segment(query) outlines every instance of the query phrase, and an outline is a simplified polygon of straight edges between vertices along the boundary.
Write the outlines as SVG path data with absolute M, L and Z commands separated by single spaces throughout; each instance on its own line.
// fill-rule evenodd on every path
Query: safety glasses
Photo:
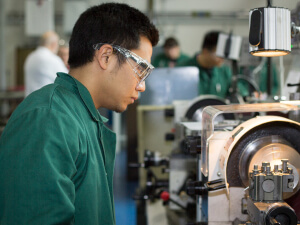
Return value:
M 127 49 L 124 48 L 116 45 L 108 44 L 110 45 L 117 51 L 123 55 L 126 59 L 126 60 L 132 68 L 135 73 L 138 77 L 138 86 L 142 84 L 145 80 L 151 73 L 154 69 L 154 66 L 152 65 L 146 60 L 142 58 L 136 54 Z M 106 43 L 97 43 L 99 44 L 94 44 L 93 47 L 95 50 L 99 50 L 101 46 L 105 44 Z

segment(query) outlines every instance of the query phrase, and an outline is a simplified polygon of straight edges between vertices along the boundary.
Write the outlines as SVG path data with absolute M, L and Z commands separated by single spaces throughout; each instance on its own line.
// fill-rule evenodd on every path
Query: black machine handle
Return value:
M 287 85 L 288 87 L 299 86 L 300 86 L 300 83 L 293 84 L 289 83 Z
M 218 180 L 209 181 L 204 185 L 207 187 L 208 191 L 212 191 L 221 189 L 226 188 L 226 187 L 225 183 L 223 179 L 216 179 Z
M 207 191 L 213 191 L 225 188 L 226 187 L 225 183 L 223 179 L 216 179 L 218 180 L 209 181 L 205 183 L 201 181 L 188 181 L 187 184 L 187 193 L 190 195 L 205 195 L 209 192 Z

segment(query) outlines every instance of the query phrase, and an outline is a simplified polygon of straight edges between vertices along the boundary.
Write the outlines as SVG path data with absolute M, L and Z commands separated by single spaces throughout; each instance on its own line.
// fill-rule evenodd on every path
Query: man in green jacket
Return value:
M 154 58 L 153 62 L 153 66 L 158 67 L 174 67 L 178 64 L 188 59 L 189 59 L 189 57 L 183 53 L 182 53 L 178 42 L 175 38 L 171 37 L 170 37 L 166 39 L 163 46 L 163 52 L 159 54 Z
M 232 72 L 229 66 L 224 64 L 224 59 L 216 56 L 216 49 L 218 38 L 220 32 L 216 31 L 211 31 L 206 34 L 202 46 L 202 51 L 198 54 L 191 58 L 183 62 L 178 64 L 178 66 L 194 66 L 198 67 L 199 71 L 199 95 L 203 95 L 210 94 L 218 96 L 222 98 L 227 98 L 230 94 L 229 90 L 231 86 L 232 78 Z M 241 92 L 244 89 L 238 83 L 238 89 L 239 87 Z
M 268 93 L 268 63 L 266 59 L 267 58 L 262 58 L 263 62 L 262 60 L 260 69 L 254 73 L 253 71 L 256 69 L 254 66 L 241 67 L 240 69 L 240 73 L 242 74 L 246 74 L 251 77 L 256 81 L 259 88 L 260 93 L 254 92 L 254 95 L 262 100 L 266 100 L 264 98 L 272 97 L 278 94 L 279 88 L 279 84 L 277 68 L 275 63 L 271 63 L 271 77 L 272 75 L 271 84 L 271 93 Z M 251 94 L 250 92 L 249 95 Z
M 122 113 L 126 108 L 138 98 L 138 93 L 146 90 L 144 81 L 154 68 L 149 62 L 152 54 L 152 47 L 158 43 L 158 31 L 145 15 L 139 11 L 125 4 L 109 3 L 89 8 L 79 18 L 73 30 L 70 41 L 69 74 L 58 73 L 54 84 L 48 85 L 34 92 L 25 99 L 14 112 L 5 128 L 0 140 L 0 225 L 46 225 L 63 224 L 86 225 L 110 225 L 115 224 L 115 218 L 113 194 L 113 174 L 114 168 L 116 135 L 103 124 L 108 120 L 99 114 L 98 109 L 102 107 Z

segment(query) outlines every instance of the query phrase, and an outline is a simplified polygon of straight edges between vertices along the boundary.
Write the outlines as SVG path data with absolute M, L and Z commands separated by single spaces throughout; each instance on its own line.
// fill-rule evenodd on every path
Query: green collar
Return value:
M 70 91 L 78 90 L 78 92 L 82 100 L 88 109 L 93 119 L 97 121 L 107 122 L 109 120 L 108 119 L 100 115 L 99 111 L 96 109 L 89 91 L 88 90 L 85 86 L 73 77 L 71 75 L 64 73 L 61 72 L 57 73 L 57 77 L 58 76 L 55 81 L 55 83 L 62 85 L 66 88 L 72 90 Z

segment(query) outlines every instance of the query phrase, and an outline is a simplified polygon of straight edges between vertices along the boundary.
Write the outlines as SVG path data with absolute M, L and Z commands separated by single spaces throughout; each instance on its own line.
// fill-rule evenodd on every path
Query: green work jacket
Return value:
M 199 71 L 199 82 L 198 91 L 199 95 L 204 95 L 209 94 L 219 96 L 219 97 L 224 98 L 229 97 L 229 89 L 231 86 L 232 78 L 232 74 L 231 70 L 229 66 L 223 64 L 222 66 L 218 67 L 214 67 L 210 70 L 209 71 L 200 66 L 197 61 L 197 55 L 195 55 L 195 56 L 177 65 L 180 66 L 194 66 L 198 67 Z M 243 85 L 238 83 L 237 85 L 240 93 L 243 97 L 245 92 Z
M 113 193 L 113 176 L 115 156 L 116 135 L 103 124 L 108 120 L 101 117 L 94 105 L 90 93 L 79 81 L 67 74 L 59 73 L 54 83 L 46 86 L 28 96 L 17 108 L 9 120 L 0 139 L 0 225 L 52 225 L 56 224 L 89 225 L 110 225 L 115 224 L 115 219 Z
M 254 79 L 257 81 L 259 88 L 261 92 L 267 92 L 268 86 L 268 67 L 267 63 L 265 63 Z M 277 71 L 276 64 L 272 63 L 271 70 L 272 79 L 271 90 L 271 95 L 273 95 L 273 96 L 277 94 L 279 89 L 279 83 Z M 251 71 L 252 71 L 256 68 L 254 66 L 250 66 L 247 68 Z M 245 73 L 244 72 L 244 68 L 241 68 L 240 71 L 241 74 Z
M 166 56 L 165 53 L 160 53 L 162 54 L 157 55 L 154 59 L 152 63 L 153 66 L 156 67 L 169 67 L 169 62 L 172 60 Z M 176 61 L 175 67 L 176 66 L 180 63 L 190 58 L 186 55 L 182 53 L 180 53 L 180 55 L 178 59 Z

